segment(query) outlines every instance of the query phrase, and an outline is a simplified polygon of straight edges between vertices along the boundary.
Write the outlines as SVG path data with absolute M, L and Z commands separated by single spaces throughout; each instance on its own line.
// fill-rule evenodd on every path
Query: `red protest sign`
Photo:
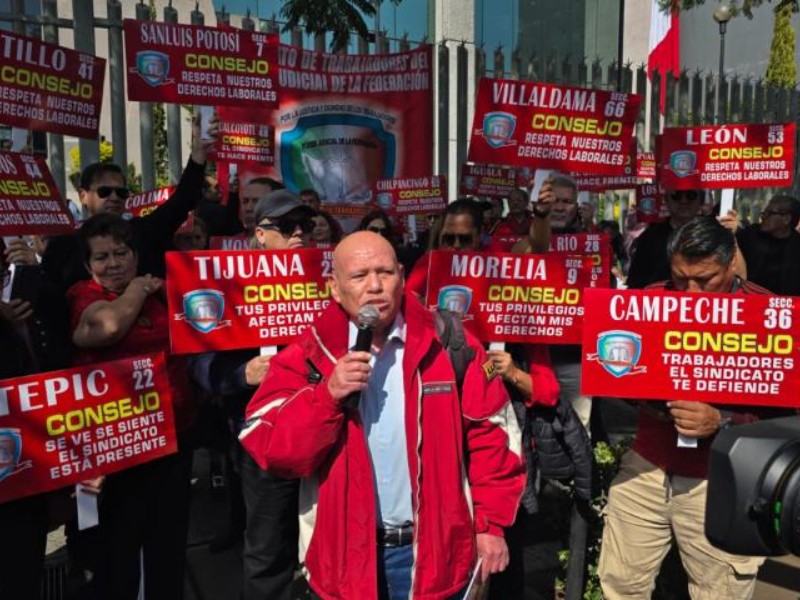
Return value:
M 638 154 L 636 137 L 631 139 L 630 147 L 630 151 L 625 161 L 623 172 L 619 175 L 614 176 L 600 175 L 593 175 L 578 173 L 572 173 L 571 176 L 575 181 L 580 191 L 585 191 L 597 193 L 601 193 L 607 190 L 612 190 L 631 189 L 640 183 L 640 178 L 638 166 Z
M 176 103 L 222 106 L 231 105 L 259 108 L 277 107 L 278 41 L 277 36 L 231 28 L 217 28 L 125 19 L 124 24 L 128 98 L 135 101 Z
M 208 156 L 210 160 L 240 163 L 245 162 L 252 162 L 273 165 L 275 160 L 275 129 L 271 124 L 260 122 L 264 115 L 264 111 L 255 111 L 230 107 L 219 107 L 217 111 L 219 118 L 219 135 L 216 144 Z
M 2 73 L 0 77 L 0 124 L 85 138 L 97 138 L 102 101 L 105 64 L 104 59 L 3 30 L 0 34 L 0 56 L 2 60 Z
M 376 181 L 376 202 L 378 207 L 387 212 L 392 219 L 397 222 L 401 232 L 410 229 L 410 217 L 414 216 L 415 230 L 419 232 L 427 226 L 424 215 L 442 212 L 447 204 L 447 181 L 444 175 L 430 177 L 414 178 L 399 178 L 380 180 Z
M 610 274 L 612 255 L 612 250 L 609 237 L 604 234 L 566 233 L 552 234 L 549 251 L 552 253 L 563 254 L 571 256 L 589 256 L 592 260 L 593 282 L 596 282 L 597 286 L 604 287 L 610 282 Z M 492 236 L 485 249 L 491 252 L 508 252 L 523 236 Z
M 480 81 L 468 158 L 471 162 L 517 166 L 533 166 L 543 169 L 613 175 L 622 174 L 629 148 L 640 100 L 639 96 L 617 92 L 568 87 L 534 82 L 484 78 Z
M 653 223 L 662 221 L 669 216 L 669 210 L 666 201 L 666 195 L 662 187 L 654 183 L 637 186 L 636 191 L 636 219 L 637 223 Z
M 800 324 L 797 304 L 793 298 L 737 294 L 694 294 L 660 291 L 600 290 L 586 290 L 584 304 L 582 393 L 592 396 L 611 396 L 640 399 L 691 400 L 703 402 L 797 407 L 800 403 L 800 376 L 797 359 Z
M 493 165 L 473 164 L 463 164 L 459 185 L 459 195 L 465 195 L 484 196 L 506 198 L 517 186 L 518 169 Z
M 656 162 L 655 153 L 651 152 L 641 152 L 637 154 L 636 163 L 636 174 L 638 178 L 652 180 L 656 178 Z
M 670 190 L 776 187 L 789 187 L 793 182 L 796 127 L 794 123 L 781 124 L 731 124 L 719 126 L 672 128 L 665 129 L 657 146 L 657 157 L 661 165 L 660 182 L 665 189 Z
M 177 186 L 170 186 L 142 192 L 128 197 L 125 201 L 123 216 L 128 218 L 145 216 L 153 211 L 159 206 L 168 200 L 175 191 Z
M 583 288 L 592 284 L 591 258 L 545 254 L 545 255 L 435 251 L 431 253 L 426 302 L 428 306 L 445 308 L 464 314 L 465 325 L 483 341 L 559 344 L 578 344 L 581 338 L 580 330 L 583 314 L 582 300 Z
M 239 234 L 241 235 L 227 236 L 211 236 L 209 239 L 209 250 L 247 250 L 251 249 L 250 243 L 251 241 L 249 237 L 245 234 Z
M 170 387 L 163 354 L 155 354 L 0 381 L 0 503 L 72 485 L 83 480 L 133 467 L 177 451 Z
M 0 152 L 0 235 L 5 236 L 28 235 L 56 235 L 72 233 L 75 228 L 74 220 L 61 195 L 43 158 L 31 155 Z
M 295 339 L 331 301 L 328 279 L 331 272 L 332 250 L 305 249 L 290 251 L 229 251 L 171 252 L 167 254 L 167 295 L 170 314 L 170 338 L 173 352 L 186 353 L 287 344 Z

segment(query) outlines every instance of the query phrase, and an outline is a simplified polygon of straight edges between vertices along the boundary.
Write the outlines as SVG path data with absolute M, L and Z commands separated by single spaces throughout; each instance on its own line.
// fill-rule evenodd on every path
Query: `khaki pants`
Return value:
M 626 599 L 650 599 L 653 590 L 655 578 L 674 536 L 683 565 L 688 574 L 690 595 L 695 600 L 735 600 L 752 598 L 758 569 L 764 559 L 760 557 L 745 557 L 728 554 L 711 546 L 704 534 L 704 519 L 707 480 L 675 476 L 670 477 L 632 450 L 623 457 L 620 471 L 612 484 L 608 501 L 599 565 L 599 573 L 604 596 L 607 600 Z

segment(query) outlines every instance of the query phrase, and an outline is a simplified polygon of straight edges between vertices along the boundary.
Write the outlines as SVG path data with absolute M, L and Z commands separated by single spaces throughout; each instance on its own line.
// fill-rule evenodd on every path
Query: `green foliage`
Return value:
M 666 12 L 669 11 L 675 12 L 691 10 L 701 5 L 705 4 L 705 0 L 659 0 L 659 5 L 662 11 Z M 742 12 L 748 19 L 753 17 L 752 9 L 765 4 L 765 0 L 731 0 L 729 3 L 733 17 Z M 800 8 L 800 0 L 775 0 L 776 10 L 789 6 L 796 13 Z M 766 2 L 772 3 L 772 0 L 766 0 Z
M 170 184 L 169 162 L 166 121 L 166 112 L 163 104 L 153 104 L 153 122 L 154 162 L 156 183 L 156 187 L 164 187 Z
M 331 44 L 331 49 L 335 51 L 347 46 L 350 33 L 354 31 L 359 37 L 367 37 L 368 29 L 363 16 L 373 16 L 375 12 L 375 7 L 372 0 L 285 0 L 281 9 L 281 14 L 287 21 L 283 31 L 289 30 L 303 22 L 306 33 L 311 35 L 330 32 L 334 35 Z M 400 4 L 401 0 L 389 0 L 394 4 Z
M 79 145 L 75 145 L 69 152 L 70 160 L 70 164 L 68 178 L 77 191 L 79 187 L 80 175 L 82 168 Z M 113 145 L 102 137 L 99 146 L 99 162 L 104 163 L 113 161 Z
M 794 88 L 797 82 L 797 67 L 795 61 L 795 32 L 791 24 L 792 7 L 787 4 L 775 9 L 775 21 L 770 56 L 766 76 L 767 83 L 776 86 Z

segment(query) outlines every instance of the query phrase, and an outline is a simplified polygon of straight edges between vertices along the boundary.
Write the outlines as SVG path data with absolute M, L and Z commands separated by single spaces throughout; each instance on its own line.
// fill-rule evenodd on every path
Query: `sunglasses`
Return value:
M 457 240 L 460 247 L 468 247 L 473 245 L 475 239 L 472 234 L 442 234 L 440 238 L 442 248 L 443 247 L 455 247 Z
M 669 199 L 673 201 L 678 201 L 682 198 L 688 201 L 694 201 L 698 199 L 698 195 L 697 192 L 691 191 L 684 191 L 682 192 L 677 192 L 669 194 Z
M 285 237 L 291 237 L 295 232 L 299 228 L 303 234 L 307 235 L 313 231 L 315 224 L 311 218 L 279 218 L 273 223 L 262 223 L 257 226 L 264 230 L 269 230 L 276 231 Z
M 367 230 L 378 234 L 384 236 L 388 233 L 388 228 L 384 227 L 383 228 L 379 227 L 371 226 L 366 228 L 368 229 Z
M 112 193 L 116 193 L 117 197 L 121 199 L 125 199 L 129 196 L 130 192 L 129 188 L 124 187 L 104 186 L 98 186 L 95 191 L 100 198 L 105 198 L 109 197 Z
M 769 209 L 766 209 L 761 212 L 762 217 L 767 217 L 767 218 L 774 215 L 779 215 L 781 216 L 790 214 L 790 213 L 782 211 L 777 211 Z

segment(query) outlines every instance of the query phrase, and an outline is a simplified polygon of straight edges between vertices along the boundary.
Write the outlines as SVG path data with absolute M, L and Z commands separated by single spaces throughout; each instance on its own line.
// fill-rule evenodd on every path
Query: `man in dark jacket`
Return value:
M 207 150 L 215 143 L 217 126 L 214 118 L 209 130 L 212 139 L 201 140 L 199 118 L 196 114 L 192 124 L 192 150 L 190 158 L 175 192 L 169 199 L 150 214 L 132 219 L 134 243 L 138 258 L 138 269 L 140 274 L 148 273 L 163 278 L 165 274 L 164 254 L 171 249 L 174 234 L 203 195 L 206 156 Z M 129 194 L 125 175 L 121 167 L 112 163 L 95 163 L 86 167 L 81 174 L 79 196 L 86 218 L 102 213 L 122 214 Z M 75 283 L 89 277 L 76 235 L 65 235 L 51 239 L 42 259 L 42 266 L 45 277 L 56 284 L 65 292 Z
M 747 263 L 747 272 L 749 280 L 777 294 L 795 296 L 800 295 L 800 234 L 796 230 L 800 217 L 800 203 L 797 199 L 787 195 L 775 195 L 761 214 L 761 223 L 757 226 L 751 226 L 737 232 L 737 241 Z

